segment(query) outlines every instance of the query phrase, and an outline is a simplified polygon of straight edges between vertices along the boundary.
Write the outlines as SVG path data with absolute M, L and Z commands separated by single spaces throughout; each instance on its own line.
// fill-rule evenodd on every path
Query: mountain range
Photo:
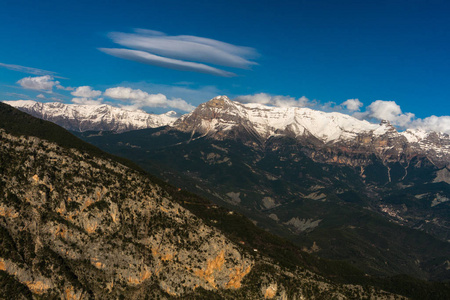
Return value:
M 343 298 L 404 299 L 408 296 L 419 299 L 445 299 L 450 289 L 446 284 L 430 283 L 407 277 L 378 278 L 365 274 L 342 263 L 320 259 L 301 251 L 293 245 L 256 227 L 243 216 L 174 187 L 148 175 L 131 162 L 108 154 L 80 140 L 55 124 L 34 118 L 0 102 L 0 281 L 1 299 L 177 299 L 181 298 L 198 299 L 314 299 Z
M 231 100 L 225 96 L 219 96 L 201 105 L 191 113 L 179 117 L 176 112 L 172 111 L 159 115 L 146 113 L 138 110 L 132 111 L 104 104 L 100 105 L 87 105 L 65 104 L 57 102 L 49 103 L 43 103 L 30 100 L 7 101 L 3 102 L 39 118 L 53 122 L 69 130 L 78 132 L 93 131 L 111 131 L 115 133 L 148 128 L 154 128 L 173 125 L 177 120 L 176 128 L 184 131 L 188 130 L 201 132 L 205 134 L 218 136 L 223 132 L 243 126 L 248 133 L 253 135 L 262 143 L 272 137 L 284 135 L 299 138 L 314 138 L 318 141 L 328 145 L 354 141 L 382 149 L 386 141 L 385 137 L 393 140 L 397 140 L 396 147 L 407 144 L 416 153 L 435 152 L 436 163 L 445 164 L 449 162 L 450 144 L 448 134 L 433 132 L 428 132 L 418 129 L 409 129 L 399 133 L 388 121 L 383 121 L 379 124 L 370 123 L 341 113 L 328 113 L 307 108 L 293 107 L 280 108 L 259 104 L 244 104 Z
M 417 130 L 398 131 L 386 121 L 375 124 L 338 113 L 327 113 L 305 108 L 285 108 L 254 104 L 244 104 L 231 100 L 224 96 L 219 96 L 197 107 L 194 111 L 160 127 L 120 132 L 103 128 L 87 131 L 75 130 L 78 136 L 108 152 L 130 159 L 147 171 L 177 186 L 200 195 L 218 204 L 246 215 L 261 228 L 288 239 L 306 251 L 325 258 L 344 260 L 372 275 L 390 276 L 397 274 L 408 274 L 422 279 L 445 280 L 450 279 L 450 237 L 449 233 L 450 197 L 450 140 L 447 134 Z
M 262 145 L 270 139 L 284 136 L 298 139 L 303 139 L 305 143 L 331 150 L 339 148 L 343 152 L 373 153 L 387 161 L 392 160 L 407 162 L 412 156 L 425 155 L 436 165 L 442 167 L 450 164 L 450 139 L 448 134 L 416 129 L 410 129 L 399 132 L 387 121 L 376 124 L 336 112 L 329 113 L 301 107 L 273 107 L 261 104 L 244 104 L 231 100 L 225 96 L 219 96 L 206 103 L 202 104 L 192 112 L 180 117 L 173 111 L 158 115 L 139 111 L 132 111 L 104 104 L 100 105 L 81 105 L 57 103 L 44 103 L 28 100 L 8 101 L 4 102 L 36 117 L 53 122 L 69 130 L 77 132 L 96 131 L 109 131 L 117 133 L 141 129 L 171 126 L 180 131 L 197 133 L 218 139 L 222 139 L 234 133 L 241 133 L 244 141 Z M 330 162 L 341 159 L 341 163 L 360 164 L 360 161 L 344 161 L 344 157 L 332 156 L 324 159 Z

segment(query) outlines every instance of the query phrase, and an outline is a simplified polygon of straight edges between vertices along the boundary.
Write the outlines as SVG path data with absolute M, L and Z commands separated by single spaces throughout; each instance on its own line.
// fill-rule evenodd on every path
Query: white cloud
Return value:
M 170 100 L 167 101 L 167 106 L 184 111 L 189 112 L 195 109 L 196 107 L 188 103 L 185 100 L 178 98 Z
M 74 96 L 84 98 L 95 98 L 101 95 L 102 93 L 102 92 L 97 90 L 93 90 L 90 86 L 81 86 L 77 88 L 72 92 L 70 93 Z
M 352 115 L 359 119 L 366 119 L 370 121 L 374 119 L 381 120 L 386 120 L 400 129 L 419 129 L 427 131 L 435 131 L 450 134 L 450 116 L 444 116 L 438 117 L 434 115 L 423 119 L 415 117 L 415 114 L 409 112 L 403 113 L 401 107 L 394 101 L 377 100 L 368 105 L 365 112 L 356 112 Z
M 115 43 L 132 49 L 116 48 L 99 48 L 99 50 L 113 56 L 152 65 L 185 71 L 192 71 L 227 77 L 235 76 L 235 74 L 206 64 L 219 65 L 229 67 L 247 69 L 252 65 L 258 64 L 249 60 L 259 55 L 254 48 L 239 46 L 207 38 L 186 35 L 176 36 L 168 36 L 161 32 L 136 28 L 135 33 L 125 33 L 115 32 L 108 34 Z
M 344 107 L 348 110 L 351 111 L 359 111 L 363 104 L 359 99 L 349 99 L 347 100 L 340 105 Z
M 156 55 L 143 51 L 126 49 L 110 48 L 99 48 L 99 50 L 108 54 L 114 56 L 125 59 L 136 61 L 141 63 L 174 69 L 184 71 L 192 71 L 214 75 L 218 76 L 229 77 L 236 76 L 236 74 L 216 68 L 204 64 L 193 62 L 186 61 L 164 57 Z
M 395 103 L 394 101 L 389 101 L 377 100 L 373 102 L 368 106 L 369 115 L 374 118 L 382 120 L 382 119 L 386 120 L 391 121 L 395 120 L 396 117 L 402 113 L 400 106 Z
M 225 66 L 239 68 L 247 68 L 251 65 L 257 64 L 247 59 L 257 56 L 256 52 L 253 48 L 238 46 L 207 38 L 186 35 L 178 36 L 169 36 L 162 34 L 164 33 L 137 29 L 135 34 L 114 32 L 110 34 L 110 38 L 116 43 L 126 47 L 145 51 L 171 58 L 209 63 Z
M 144 35 L 155 36 L 168 36 L 164 33 L 159 31 L 146 29 L 145 29 L 138 28 L 134 29 L 136 33 L 139 33 Z
M 132 109 L 139 109 L 145 107 L 169 107 L 179 109 L 185 111 L 192 111 L 195 107 L 188 103 L 184 100 L 178 98 L 174 99 L 168 99 L 165 95 L 161 94 L 150 94 L 139 89 L 133 89 L 126 87 L 116 87 L 114 88 L 110 88 L 105 91 L 103 95 L 113 99 L 120 100 L 127 103 L 121 106 L 126 106 Z
M 93 99 L 99 97 L 102 93 L 103 92 L 97 90 L 93 90 L 90 86 L 81 86 L 77 88 L 72 92 L 71 91 L 71 95 L 76 96 L 72 100 L 73 103 L 83 105 L 98 105 L 102 104 L 103 100 L 103 98 Z
M 234 100 L 244 103 L 256 103 L 276 106 L 281 107 L 304 107 L 309 105 L 310 103 L 309 99 L 304 96 L 297 99 L 293 97 L 287 96 L 282 96 L 278 95 L 274 96 L 264 93 L 258 93 L 258 94 L 238 96 Z
M 450 116 L 441 116 L 439 117 L 434 115 L 429 117 L 422 119 L 413 120 L 410 125 L 411 128 L 415 128 L 420 129 L 427 131 L 431 131 L 442 132 L 449 134 L 450 134 Z
M 73 103 L 83 105 L 98 105 L 102 104 L 103 100 L 103 98 L 96 99 L 92 99 L 84 97 L 80 97 L 82 98 L 73 98 L 72 101 Z
M 116 87 L 114 88 L 110 88 L 105 91 L 104 95 L 111 98 L 120 100 L 139 101 L 146 101 L 148 100 L 157 105 L 163 104 L 166 99 L 164 95 L 160 94 L 155 94 L 151 95 L 139 89 L 135 89 L 124 87 Z
M 72 87 L 65 87 L 59 84 L 58 84 L 54 86 L 58 89 L 69 91 L 71 91 L 75 89 Z
M 43 75 L 45 76 L 31 77 L 26 77 L 16 82 L 19 84 L 24 88 L 26 89 L 39 90 L 51 92 L 53 88 L 53 86 L 58 85 L 59 85 L 59 82 L 54 80 L 53 76 L 47 75 Z
M 35 97 L 42 99 L 46 99 L 45 95 L 41 94 L 40 94 Z
M 368 116 L 369 117 L 375 118 L 379 120 L 385 120 L 389 121 L 393 124 L 404 128 L 410 124 L 415 117 L 414 113 L 402 113 L 400 106 L 393 101 L 376 100 L 370 104 L 367 108 Z

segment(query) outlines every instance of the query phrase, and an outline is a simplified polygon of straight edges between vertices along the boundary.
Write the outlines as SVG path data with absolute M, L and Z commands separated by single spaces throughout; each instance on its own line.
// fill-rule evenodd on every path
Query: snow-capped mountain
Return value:
M 100 105 L 86 105 L 66 104 L 54 102 L 55 103 L 44 103 L 27 100 L 20 100 L 16 101 L 5 101 L 3 102 L 17 108 L 36 117 L 53 122 L 69 130 L 81 132 L 88 131 L 106 131 L 121 132 L 149 128 L 154 128 L 173 124 L 177 118 L 177 113 L 173 111 L 158 115 L 156 114 L 149 114 L 143 111 L 131 111 L 104 104 Z
M 450 139 L 448 134 L 411 129 L 399 133 L 389 122 L 383 121 L 379 124 L 357 119 L 351 116 L 335 112 L 328 113 L 307 108 L 293 107 L 273 107 L 260 104 L 244 104 L 232 101 L 227 96 L 218 96 L 200 106 L 192 112 L 181 117 L 172 125 L 177 129 L 187 132 L 198 133 L 218 139 L 229 138 L 231 135 L 245 141 L 251 140 L 263 144 L 271 138 L 287 136 L 300 140 L 319 148 L 336 149 L 342 152 L 357 152 L 376 153 L 388 160 L 393 159 L 399 159 L 403 156 L 411 157 L 417 155 L 426 155 L 435 163 L 446 166 L 450 160 Z
M 107 105 L 82 105 L 55 103 L 46 103 L 24 100 L 4 102 L 32 115 L 55 123 L 67 129 L 80 132 L 89 131 L 112 131 L 117 133 L 139 129 L 160 127 L 169 125 L 172 129 L 222 140 L 231 138 L 240 140 L 248 145 L 265 146 L 270 139 L 287 137 L 295 139 L 314 150 L 314 159 L 326 162 L 344 162 L 355 166 L 361 164 L 361 160 L 347 159 L 354 154 L 362 153 L 366 155 L 374 154 L 386 161 L 400 161 L 407 162 L 413 157 L 419 155 L 428 157 L 433 163 L 439 166 L 450 165 L 450 139 L 448 134 L 411 129 L 399 133 L 387 120 L 376 124 L 337 112 L 325 112 L 302 107 L 276 107 L 259 104 L 244 104 L 231 100 L 226 96 L 218 96 L 198 106 L 194 111 L 178 118 L 176 113 L 172 111 L 161 115 L 149 114 L 143 111 L 131 111 Z
M 193 112 L 182 117 L 176 122 L 175 126 L 185 126 L 206 134 L 211 134 L 222 131 L 228 131 L 237 126 L 241 125 L 246 126 L 260 137 L 264 139 L 278 135 L 289 134 L 297 137 L 307 135 L 311 135 L 326 143 L 342 139 L 354 138 L 358 134 L 362 132 L 375 131 L 380 135 L 390 129 L 386 126 L 381 126 L 364 121 L 358 120 L 350 116 L 338 113 L 328 113 L 307 108 L 293 107 L 273 107 L 260 104 L 242 104 L 238 102 L 232 101 L 226 96 L 219 96 L 206 103 L 202 104 Z

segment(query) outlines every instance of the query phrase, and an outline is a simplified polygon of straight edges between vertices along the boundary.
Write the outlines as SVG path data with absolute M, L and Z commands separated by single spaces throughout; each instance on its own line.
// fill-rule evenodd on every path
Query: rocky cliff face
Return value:
M 160 127 L 172 124 L 178 117 L 174 110 L 161 115 L 149 114 L 143 111 L 131 111 L 110 106 L 105 104 L 101 105 L 81 105 L 57 103 L 43 103 L 32 101 L 5 101 L 4 103 L 8 104 L 36 117 L 53 122 L 69 130 L 80 132 L 89 131 L 105 131 L 122 132 L 140 129 Z
M 54 144 L 35 138 L 16 138 L 1 131 L 1 173 L 2 201 L 0 205 L 1 225 L 5 234 L 26 249 L 21 256 L 17 250 L 3 248 L 0 260 L 0 269 L 14 276 L 36 294 L 66 293 L 80 299 L 90 293 L 97 295 L 116 295 L 124 290 L 135 290 L 144 283 L 154 282 L 169 295 L 179 296 L 202 286 L 205 290 L 239 288 L 242 280 L 253 268 L 254 262 L 217 231 L 204 225 L 201 220 L 167 198 L 162 190 L 138 174 L 116 163 L 95 158 L 75 150 L 64 150 Z M 64 261 L 64 266 L 58 265 L 58 259 Z

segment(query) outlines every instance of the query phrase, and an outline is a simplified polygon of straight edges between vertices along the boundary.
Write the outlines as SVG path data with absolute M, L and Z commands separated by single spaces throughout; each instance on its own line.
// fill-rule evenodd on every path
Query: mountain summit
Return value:
M 377 130 L 380 126 L 365 121 L 361 121 L 347 115 L 336 113 L 327 113 L 306 108 L 294 107 L 275 107 L 258 104 L 243 104 L 238 102 L 232 101 L 226 96 L 219 96 L 201 105 L 191 113 L 184 116 L 177 121 L 173 126 L 181 128 L 190 128 L 195 123 L 198 130 L 204 133 L 208 133 L 231 130 L 234 127 L 243 125 L 251 128 L 261 139 L 265 140 L 274 136 L 283 134 L 296 137 L 303 136 L 312 136 L 326 143 L 353 137 L 358 133 Z M 191 124 L 191 126 L 186 126 L 186 124 Z M 378 133 L 383 133 L 380 129 Z

